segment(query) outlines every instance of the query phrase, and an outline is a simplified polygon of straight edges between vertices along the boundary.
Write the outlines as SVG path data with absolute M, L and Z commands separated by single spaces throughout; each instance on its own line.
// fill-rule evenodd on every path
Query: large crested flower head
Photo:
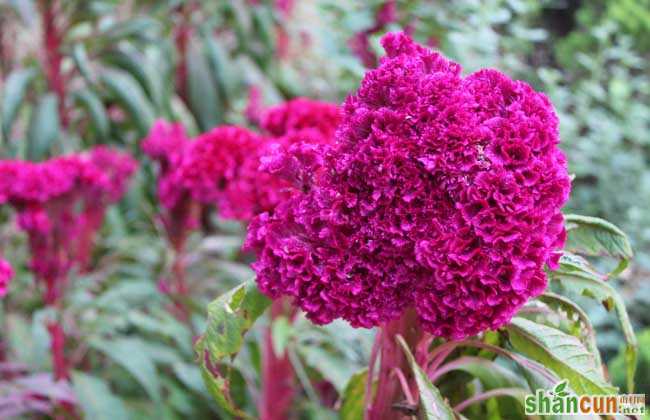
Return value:
M 548 99 L 523 82 L 512 80 L 495 70 L 483 70 L 462 78 L 459 65 L 417 44 L 403 34 L 388 34 L 381 40 L 388 56 L 382 58 L 378 68 L 367 73 L 358 91 L 344 103 L 344 117 L 332 148 L 327 152 L 311 188 L 280 204 L 273 214 L 262 214 L 250 224 L 246 247 L 256 251 L 259 259 L 253 264 L 260 289 L 272 297 L 288 294 L 315 323 L 326 323 L 342 317 L 354 326 L 372 327 L 397 318 L 409 307 L 415 308 L 424 329 L 438 336 L 461 338 L 504 325 L 527 299 L 540 293 L 546 287 L 544 264 L 554 265 L 565 235 L 560 209 L 568 198 L 570 183 L 565 159 L 558 147 L 558 120 Z
M 9 283 L 14 275 L 12 268 L 8 262 L 1 258 L 0 259 L 0 298 L 4 297 L 7 292 Z

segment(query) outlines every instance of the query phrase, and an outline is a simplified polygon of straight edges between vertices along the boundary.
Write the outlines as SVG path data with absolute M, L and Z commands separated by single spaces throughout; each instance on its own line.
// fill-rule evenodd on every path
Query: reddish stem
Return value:
M 65 336 L 64 331 L 58 321 L 48 322 L 47 327 L 50 337 L 50 348 L 52 356 L 54 374 L 55 380 L 59 380 L 63 379 L 65 380 L 69 379 L 69 368 L 65 356 Z
M 376 336 L 380 343 L 380 351 L 381 357 L 379 374 L 375 396 L 365 415 L 365 420 L 395 420 L 409 417 L 402 415 L 393 409 L 393 404 L 402 402 L 405 397 L 402 387 L 402 383 L 408 385 L 409 389 L 414 389 L 414 380 L 411 368 L 401 348 L 395 339 L 398 334 L 402 336 L 410 349 L 415 349 L 423 334 L 417 323 L 417 316 L 413 310 L 409 309 L 398 319 L 383 325 L 381 333 Z M 397 378 L 393 372 L 400 371 L 404 374 L 401 378 Z
M 176 88 L 179 96 L 187 105 L 188 101 L 188 90 L 187 85 L 188 75 L 187 52 L 192 30 L 192 26 L 188 23 L 192 5 L 189 3 L 179 7 L 179 13 L 178 13 L 180 21 L 174 28 L 174 40 L 178 57 L 178 62 L 176 68 L 175 78 Z
M 62 71 L 62 66 L 63 56 L 61 52 L 61 46 L 63 38 L 63 33 L 57 24 L 58 12 L 57 7 L 58 1 L 54 0 L 41 0 L 43 32 L 43 40 L 45 47 L 44 68 L 49 88 L 57 95 L 59 113 L 63 127 L 67 127 L 69 122 L 67 111 L 65 105 L 66 87 L 65 78 Z
M 295 312 L 285 299 L 277 299 L 271 305 L 271 324 L 265 329 L 262 353 L 262 389 L 258 408 L 260 420 L 285 420 L 289 418 L 295 392 L 294 370 L 286 351 L 282 355 L 278 355 L 274 352 L 272 333 L 272 322 L 283 315 L 292 320 Z

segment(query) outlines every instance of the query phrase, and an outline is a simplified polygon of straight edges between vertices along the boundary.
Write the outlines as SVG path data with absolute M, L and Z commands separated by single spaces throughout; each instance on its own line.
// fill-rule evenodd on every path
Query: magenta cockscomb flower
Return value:
M 18 213 L 17 221 L 20 228 L 28 234 L 31 253 L 31 268 L 37 278 L 46 284 L 45 301 L 53 304 L 60 296 L 62 284 L 72 266 L 77 265 L 82 269 L 86 269 L 93 246 L 93 239 L 101 224 L 106 207 L 119 199 L 124 192 L 127 181 L 136 168 L 136 161 L 128 155 L 103 147 L 99 147 L 88 152 L 56 158 L 38 163 L 16 160 L 0 161 L 0 196 L 3 202 L 10 204 Z
M 98 146 L 86 153 L 81 155 L 80 176 L 81 187 L 80 192 L 83 203 L 83 208 L 79 217 L 80 229 L 80 234 L 77 239 L 78 243 L 77 261 L 82 270 L 86 271 L 90 269 L 92 251 L 94 247 L 95 237 L 102 225 L 107 208 L 121 199 L 127 189 L 129 180 L 137 169 L 138 163 L 134 158 L 127 154 L 105 146 Z
M 144 153 L 157 162 L 159 168 L 158 179 L 158 197 L 163 209 L 160 219 L 174 248 L 177 252 L 183 248 L 188 234 L 198 226 L 198 222 L 200 207 L 199 203 L 192 199 L 189 191 L 184 185 L 181 178 L 180 168 L 186 152 L 190 145 L 190 140 L 187 136 L 182 123 L 172 123 L 162 120 L 157 120 L 153 125 L 148 136 L 142 143 L 142 149 Z
M 218 212 L 223 218 L 247 221 L 257 213 L 270 209 L 281 199 L 282 187 L 271 175 L 258 172 L 259 160 L 259 152 L 266 147 L 266 140 L 261 136 L 244 128 L 233 126 L 221 126 L 198 136 L 188 150 L 179 171 L 181 175 L 183 186 L 190 191 L 193 199 L 204 204 L 215 204 Z
M 323 163 L 324 150 L 334 141 L 334 134 L 342 119 L 342 113 L 340 107 L 334 104 L 312 100 L 305 98 L 297 98 L 270 108 L 264 113 L 262 128 L 272 137 L 269 141 L 269 145 L 261 156 L 261 170 L 268 172 L 291 183 L 293 187 L 303 190 L 308 189 L 314 176 Z
M 344 118 L 333 145 L 322 157 L 322 168 L 315 171 L 311 186 L 278 206 L 273 214 L 262 214 L 250 224 L 246 245 L 259 255 L 253 266 L 261 290 L 272 297 L 289 296 L 319 325 L 341 317 L 358 327 L 371 327 L 399 318 L 407 308 L 415 308 L 424 329 L 437 336 L 461 338 L 504 325 L 527 299 L 540 293 L 546 286 L 544 263 L 554 267 L 565 238 L 561 208 L 568 198 L 570 184 L 565 158 L 558 146 L 558 120 L 548 99 L 523 82 L 512 80 L 495 70 L 483 70 L 462 78 L 460 65 L 418 45 L 404 34 L 388 34 L 381 40 L 387 53 L 376 70 L 368 71 L 357 93 L 345 101 Z
M 0 298 L 4 297 L 7 292 L 9 283 L 13 277 L 14 273 L 12 268 L 10 264 L 6 261 L 0 257 Z
M 272 107 L 268 109 L 263 113 L 262 122 L 262 128 L 272 137 L 278 138 L 289 135 L 313 132 L 318 134 L 321 138 L 318 143 L 330 142 L 341 120 L 342 115 L 340 107 L 338 105 L 326 102 L 312 100 L 307 98 L 296 98 L 286 102 Z

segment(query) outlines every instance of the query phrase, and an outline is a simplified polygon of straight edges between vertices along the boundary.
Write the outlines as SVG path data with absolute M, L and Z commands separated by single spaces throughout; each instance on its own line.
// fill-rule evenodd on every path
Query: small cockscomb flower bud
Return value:
M 245 247 L 258 253 L 254 267 L 260 289 L 271 297 L 290 296 L 312 321 L 321 324 L 343 317 L 356 327 L 373 327 L 398 318 L 409 308 L 414 308 L 424 329 L 434 335 L 459 339 L 504 325 L 529 298 L 540 294 L 546 286 L 544 264 L 553 265 L 566 238 L 560 209 L 569 197 L 570 183 L 564 155 L 558 148 L 558 120 L 548 99 L 523 82 L 512 80 L 495 70 L 482 70 L 463 78 L 458 64 L 413 42 L 406 34 L 388 34 L 381 41 L 387 53 L 378 68 L 366 74 L 358 91 L 344 102 L 344 118 L 332 146 L 323 150 L 321 169 L 309 169 L 315 176 L 311 187 L 281 203 L 273 213 L 263 213 L 251 222 Z M 276 156 L 264 164 L 280 171 L 297 171 L 298 158 L 288 163 Z M 310 157 L 306 165 L 320 162 Z

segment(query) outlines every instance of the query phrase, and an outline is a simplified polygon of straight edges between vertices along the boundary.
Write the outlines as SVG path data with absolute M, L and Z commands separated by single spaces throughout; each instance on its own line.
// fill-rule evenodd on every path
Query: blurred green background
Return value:
M 379 26 L 376 18 L 385 1 L 287 0 L 178 1 L 0 0 L 0 85 L 1 129 L 0 156 L 37 160 L 103 143 L 116 144 L 141 158 L 139 144 L 156 118 L 181 120 L 193 135 L 222 123 L 249 125 L 245 113 L 252 87 L 258 89 L 266 106 L 300 95 L 339 103 L 357 86 L 366 68 L 350 47 L 354 35 L 366 33 L 371 53 L 380 56 L 379 37 L 389 30 L 403 30 L 462 64 L 466 73 L 492 66 L 548 94 L 559 114 L 562 143 L 575 178 L 567 211 L 602 217 L 620 226 L 632 239 L 636 254 L 635 262 L 617 282 L 626 299 L 637 329 L 650 327 L 650 196 L 650 0 L 461 0 L 457 1 L 397 0 L 395 20 Z M 98 271 L 73 279 L 67 305 L 67 327 L 81 346 L 78 356 L 92 373 L 78 373 L 73 380 L 76 390 L 104 393 L 143 418 L 161 411 L 158 403 L 165 397 L 164 417 L 207 415 L 217 409 L 207 397 L 192 356 L 191 338 L 203 329 L 205 303 L 251 274 L 239 249 L 244 227 L 214 219 L 215 229 L 205 229 L 193 236 L 190 270 L 195 315 L 189 327 L 178 322 L 164 309 L 169 303 L 156 287 L 156 280 L 168 274 L 170 258 L 156 214 L 155 175 L 151 163 L 141 159 L 143 165 L 125 200 L 109 212 L 96 256 Z M 6 258 L 16 265 L 18 273 L 2 312 L 6 350 L 34 370 L 47 369 L 47 336 L 40 320 L 47 316 L 36 296 L 30 273 L 26 270 L 25 239 L 13 226 L 9 210 L 0 210 L 0 243 Z M 347 378 L 328 378 L 349 363 L 364 364 L 364 355 L 342 354 L 351 339 L 368 343 L 365 332 L 339 335 L 329 349 L 314 351 L 313 341 L 299 348 L 306 364 L 340 387 Z M 599 344 L 616 378 L 623 377 L 621 363 L 615 357 L 621 341 L 612 316 L 596 306 L 590 311 L 602 333 Z M 641 345 L 641 376 L 650 370 L 650 346 Z M 332 328 L 315 329 L 311 340 L 329 341 Z M 253 343 L 247 356 L 252 367 L 260 360 Z M 136 362 L 128 359 L 135 353 L 144 355 Z M 251 379 L 242 374 L 241 386 Z

